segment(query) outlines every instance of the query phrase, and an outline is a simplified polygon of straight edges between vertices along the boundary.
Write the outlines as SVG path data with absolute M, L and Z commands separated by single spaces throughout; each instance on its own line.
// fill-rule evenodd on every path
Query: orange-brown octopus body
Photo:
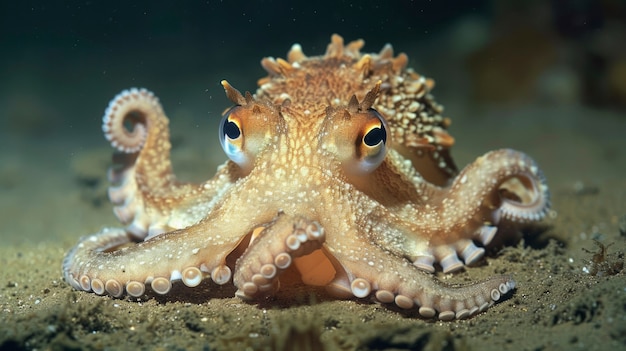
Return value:
M 240 297 L 251 300 L 277 291 L 283 271 L 297 268 L 305 284 L 326 286 L 329 292 L 341 298 L 373 296 L 379 301 L 408 309 L 416 308 L 420 315 L 444 320 L 469 317 L 487 308 L 516 286 L 511 276 L 498 276 L 463 287 L 449 287 L 423 271 L 434 272 L 436 262 L 446 272 L 457 270 L 481 258 L 485 250 L 475 244 L 489 244 L 501 220 L 516 222 L 541 220 L 549 206 L 547 186 L 535 162 L 523 153 L 506 149 L 489 152 L 459 172 L 448 154 L 454 140 L 446 131 L 449 123 L 430 93 L 434 83 L 407 68 L 408 57 L 402 53 L 396 57 L 388 44 L 379 54 L 361 54 L 362 39 L 344 45 L 342 37 L 333 34 L 325 56 L 307 57 L 296 43 L 286 59 L 263 58 L 262 65 L 270 75 L 260 80 L 256 94 L 242 94 L 225 81 L 221 82 L 234 106 L 225 113 L 220 125 L 220 141 L 229 159 L 211 180 L 198 184 L 179 182 L 172 173 L 168 121 L 155 95 L 141 88 L 124 91 L 111 102 L 105 114 L 103 128 L 106 137 L 123 155 L 108 176 L 114 184 L 108 191 L 117 216 L 126 228 L 109 228 L 83 239 L 66 255 L 63 266 L 65 280 L 77 289 L 115 296 L 142 296 L 148 286 L 159 295 L 169 293 L 173 281 L 181 280 L 186 286 L 195 287 L 207 276 L 220 285 L 233 282 Z M 226 259 L 231 253 L 238 255 L 235 263 Z M 124 126 L 133 123 L 132 131 Z

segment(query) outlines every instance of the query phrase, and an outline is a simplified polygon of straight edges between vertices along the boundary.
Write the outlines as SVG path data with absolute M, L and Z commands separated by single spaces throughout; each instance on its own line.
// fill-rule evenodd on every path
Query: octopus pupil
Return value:
M 384 143 L 386 143 L 386 133 L 385 129 L 383 125 L 380 126 L 372 129 L 364 136 L 363 140 L 366 145 L 371 146 L 375 146 L 382 141 Z
M 234 139 L 238 138 L 241 134 L 241 132 L 237 124 L 231 121 L 226 120 L 223 127 L 224 135 L 228 136 L 230 139 Z

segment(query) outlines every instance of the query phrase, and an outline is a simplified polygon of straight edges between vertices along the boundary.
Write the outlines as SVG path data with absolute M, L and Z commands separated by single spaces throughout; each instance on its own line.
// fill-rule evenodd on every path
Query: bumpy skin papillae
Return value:
M 434 82 L 406 69 L 407 57 L 403 54 L 394 57 L 390 45 L 377 54 L 361 54 L 362 40 L 344 44 L 341 37 L 334 35 L 324 56 L 306 57 L 296 44 L 289 53 L 287 60 L 267 58 L 261 62 L 270 75 L 260 80 L 257 93 L 243 95 L 223 81 L 227 95 L 236 106 L 224 115 L 222 143 L 233 161 L 226 162 L 212 179 L 200 184 L 177 182 L 171 170 L 168 122 L 157 99 L 147 90 L 132 89 L 117 96 L 106 111 L 103 130 L 114 147 L 127 154 L 109 174 L 114 184 L 109 191 L 118 218 L 128 226 L 124 229 L 108 229 L 82 239 L 67 255 L 63 264 L 64 278 L 77 289 L 115 296 L 142 296 L 148 288 L 161 295 L 170 292 L 172 282 L 179 280 L 192 288 L 209 276 L 218 284 L 234 283 L 238 296 L 251 300 L 277 292 L 283 271 L 296 267 L 305 283 L 324 285 L 338 298 L 372 296 L 381 302 L 417 310 L 421 316 L 444 319 L 465 318 L 486 309 L 516 286 L 510 276 L 499 276 L 465 286 L 447 286 L 423 271 L 433 271 L 438 263 L 447 273 L 480 259 L 485 251 L 474 243 L 489 244 L 502 217 L 513 222 L 541 220 L 549 206 L 547 187 L 538 166 L 525 154 L 506 149 L 489 152 L 459 172 L 448 154 L 454 140 L 446 132 L 449 123 L 430 94 Z M 314 260 L 327 262 L 324 269 L 312 269 Z M 238 255 L 234 264 L 226 258 L 232 253 Z M 135 129 L 124 128 L 129 122 Z

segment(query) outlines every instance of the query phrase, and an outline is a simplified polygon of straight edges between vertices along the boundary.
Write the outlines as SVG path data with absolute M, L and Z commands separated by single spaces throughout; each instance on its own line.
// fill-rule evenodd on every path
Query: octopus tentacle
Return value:
M 515 281 L 508 275 L 494 276 L 484 281 L 460 286 L 447 285 L 415 267 L 398 257 L 380 249 L 377 245 L 364 245 L 348 238 L 357 235 L 348 235 L 341 238 L 342 245 L 338 246 L 333 243 L 329 243 L 331 259 L 337 273 L 336 277 L 327 287 L 330 293 L 343 298 L 350 296 L 362 298 L 372 295 L 381 303 L 393 303 L 403 309 L 417 308 L 420 315 L 426 318 L 437 317 L 442 320 L 463 319 L 484 311 L 515 288 Z M 337 247 L 351 247 L 351 245 L 362 245 L 349 250 L 337 249 Z
M 82 239 L 76 247 L 67 254 L 63 268 L 65 279 L 72 285 L 86 291 L 93 291 L 99 294 L 107 293 L 115 297 L 120 296 L 126 291 L 131 296 L 141 295 L 140 284 L 151 286 L 152 290 L 160 294 L 169 292 L 172 281 L 181 280 L 188 286 L 195 286 L 208 275 L 218 284 L 224 284 L 231 279 L 231 268 L 226 265 L 226 257 L 242 243 L 253 229 L 271 221 L 276 213 L 256 206 L 253 210 L 240 204 L 250 203 L 250 196 L 256 196 L 243 188 L 233 188 L 222 195 L 226 198 L 212 205 L 212 211 L 197 223 L 184 228 L 168 232 L 137 243 L 133 234 L 126 229 L 107 229 Z M 238 218 L 250 218 L 250 221 L 229 221 L 229 215 Z M 239 183 L 245 185 L 247 178 Z
M 98 233 L 82 238 L 78 245 L 67 254 L 63 263 L 63 274 L 66 281 L 76 289 L 95 292 L 100 295 L 108 294 L 114 297 L 119 297 L 126 293 L 131 296 L 143 296 L 147 285 L 157 294 L 167 294 L 173 282 L 181 279 L 186 286 L 197 286 L 204 277 L 209 276 L 218 284 L 224 284 L 231 279 L 230 269 L 226 264 L 226 256 L 238 246 L 242 238 L 237 236 L 223 237 L 219 235 L 207 236 L 202 243 L 190 239 L 202 229 L 193 227 L 157 237 L 151 240 L 134 244 L 131 236 L 126 230 L 119 228 L 105 229 Z M 118 247 L 133 243 L 133 246 Z
M 531 158 L 520 152 L 508 149 L 503 149 L 487 153 L 465 168 L 448 188 L 443 188 L 434 194 L 435 199 L 430 199 L 431 207 L 417 215 L 414 221 L 416 226 L 422 229 L 414 239 L 422 242 L 425 237 L 430 238 L 429 247 L 425 252 L 407 252 L 407 256 L 413 256 L 415 265 L 428 271 L 434 271 L 432 263 L 439 262 L 445 272 L 451 272 L 459 269 L 480 259 L 484 253 L 484 249 L 477 247 L 471 240 L 481 241 L 484 245 L 491 240 L 495 231 L 495 227 L 503 217 L 516 222 L 540 220 L 545 216 L 549 207 L 549 193 L 543 176 L 536 164 Z M 423 187 L 434 188 L 425 182 Z M 471 206 L 463 206 L 463 204 L 476 204 Z
M 544 217 L 549 207 L 549 195 L 544 177 L 534 161 L 523 153 L 508 149 L 504 149 L 488 153 L 468 166 L 455 178 L 450 186 L 442 188 L 427 182 L 413 169 L 398 161 L 395 152 L 390 152 L 389 169 L 403 175 L 415 185 L 415 189 L 407 189 L 402 194 L 408 194 L 410 205 L 395 209 L 394 213 L 401 218 L 391 218 L 390 207 L 376 209 L 371 215 L 391 229 L 379 231 L 398 235 L 374 235 L 378 243 L 412 260 L 415 266 L 429 272 L 435 272 L 434 264 L 439 263 L 445 272 L 452 272 L 478 261 L 484 254 L 484 249 L 475 245 L 474 241 L 486 246 L 492 240 L 497 230 L 497 225 L 503 218 L 516 222 L 539 220 Z M 398 248 L 398 243 L 403 244 Z
M 105 136 L 121 153 L 114 156 L 115 166 L 109 170 L 108 177 L 112 184 L 108 191 L 109 198 L 114 205 L 114 212 L 121 222 L 128 225 L 127 230 L 138 239 L 149 238 L 174 229 L 182 228 L 197 222 L 210 210 L 211 201 L 230 187 L 239 176 L 236 165 L 228 164 L 219 169 L 216 177 L 201 184 L 186 183 L 177 181 L 171 166 L 168 120 L 157 97 L 151 92 L 145 89 L 132 88 L 121 92 L 110 103 L 105 112 L 103 119 L 103 129 Z M 125 127 L 129 122 L 133 126 L 131 131 Z
M 114 205 L 114 212 L 116 216 L 123 224 L 127 224 L 127 229 L 137 240 L 147 240 L 155 236 L 169 231 L 186 227 L 198 222 L 209 213 L 222 197 L 235 184 L 237 177 L 238 167 L 231 162 L 219 168 L 215 177 L 201 184 L 183 183 L 178 183 L 165 191 L 140 187 L 137 180 L 143 178 L 143 174 L 138 174 L 133 167 L 126 170 L 128 174 L 123 181 L 111 185 L 109 189 L 109 197 Z
M 501 216 L 506 217 L 515 221 L 538 221 L 546 215 L 550 204 L 548 188 L 543 175 L 534 161 L 524 153 L 509 149 L 502 149 L 487 153 L 465 168 L 454 181 L 445 194 L 445 200 L 441 201 L 442 217 L 456 222 L 456 227 L 470 228 L 468 221 L 477 220 L 482 226 L 485 222 L 497 224 Z M 460 203 L 477 203 L 477 206 L 464 206 L 463 210 L 459 211 Z
M 176 184 L 170 159 L 169 122 L 157 97 L 151 92 L 145 89 L 132 88 L 121 92 L 110 102 L 103 117 L 103 131 L 106 138 L 119 151 L 128 155 L 113 157 L 117 164 L 109 170 L 108 177 L 113 184 L 109 189 L 109 197 L 116 206 L 113 210 L 122 223 L 127 224 L 134 220 L 134 224 L 130 227 L 130 231 L 140 238 L 147 234 L 148 227 L 158 219 L 146 213 L 146 209 L 151 206 L 146 201 L 147 195 L 161 191 L 167 195 L 173 191 L 171 186 Z M 131 123 L 132 130 L 128 130 L 125 125 Z
M 153 93 L 145 89 L 132 88 L 123 91 L 112 99 L 105 111 L 102 128 L 106 139 L 110 141 L 112 146 L 122 152 L 131 154 L 150 149 L 154 152 L 141 153 L 141 160 L 135 160 L 136 164 L 146 166 L 156 166 L 165 175 L 171 174 L 170 149 L 168 119 L 165 115 L 158 99 Z M 132 129 L 128 130 L 125 124 L 130 124 Z
M 275 292 L 279 287 L 278 275 L 293 264 L 294 259 L 308 254 L 320 248 L 325 239 L 324 229 L 318 222 L 299 217 L 293 217 L 281 213 L 274 223 L 265 228 L 258 238 L 254 240 L 237 262 L 235 272 L 234 283 L 238 288 L 236 295 L 243 299 L 249 299 Z

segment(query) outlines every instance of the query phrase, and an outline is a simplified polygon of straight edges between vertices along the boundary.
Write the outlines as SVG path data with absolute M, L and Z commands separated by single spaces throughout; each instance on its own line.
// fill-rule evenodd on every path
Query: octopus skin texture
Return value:
M 286 270 L 295 271 L 305 285 L 323 286 L 336 298 L 367 298 L 405 309 L 415 309 L 423 318 L 462 319 L 482 312 L 515 288 L 515 281 L 507 274 L 456 287 L 439 281 L 431 274 L 439 267 L 445 272 L 456 271 L 479 260 L 502 222 L 517 223 L 542 220 L 549 208 L 549 193 L 542 173 L 534 161 L 522 152 L 506 149 L 488 152 L 459 172 L 449 153 L 454 140 L 446 131 L 450 123 L 430 93 L 435 83 L 407 68 L 407 55 L 395 55 L 389 44 L 378 53 L 362 54 L 362 39 L 345 44 L 341 36 L 333 35 L 324 56 L 307 57 L 295 43 L 285 59 L 265 58 L 260 62 L 269 75 L 259 80 L 257 93 L 241 93 L 224 80 L 222 84 L 233 106 L 223 114 L 218 135 L 229 160 L 218 168 L 214 177 L 200 184 L 178 181 L 171 170 L 168 120 L 156 96 L 144 89 L 127 89 L 111 100 L 103 119 L 103 134 L 118 151 L 108 176 L 112 184 L 107 193 L 124 228 L 109 228 L 82 238 L 66 255 L 62 267 L 65 280 L 76 289 L 103 295 L 139 297 L 149 293 L 168 294 L 176 281 L 193 288 L 209 277 L 216 284 L 235 284 L 239 298 L 256 301 L 276 293 Z

